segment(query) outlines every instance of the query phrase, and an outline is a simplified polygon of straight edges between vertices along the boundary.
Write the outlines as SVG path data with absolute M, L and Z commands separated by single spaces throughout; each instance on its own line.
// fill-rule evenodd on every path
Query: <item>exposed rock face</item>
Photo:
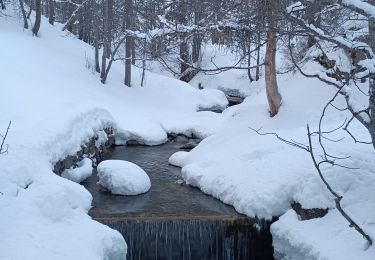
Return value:
M 318 208 L 306 209 L 302 208 L 301 204 L 296 202 L 295 201 L 292 205 L 293 210 L 295 211 L 302 221 L 303 220 L 307 220 L 311 219 L 324 217 L 328 212 L 328 209 L 322 209 Z
M 143 145 L 138 142 L 139 141 L 134 140 L 128 140 L 126 143 L 127 146 L 134 146 Z
M 168 138 L 169 142 L 175 143 L 178 145 L 180 145 L 179 148 L 185 150 L 190 150 L 196 147 L 196 146 L 203 140 L 194 136 L 189 137 L 182 134 L 178 134 L 170 133 L 172 134 L 168 134 Z
M 190 150 L 194 148 L 199 144 L 201 140 L 199 139 L 190 139 L 187 143 L 180 147 L 178 148 L 185 150 Z
M 231 106 L 237 105 L 242 103 L 246 97 L 246 95 L 245 94 L 240 92 L 238 89 L 230 89 L 218 88 L 225 93 L 226 97 L 228 100 L 228 104 L 229 108 Z
M 171 137 L 174 142 L 181 144 L 187 143 L 189 140 L 189 138 L 187 136 L 183 135 L 176 135 L 172 137 L 171 135 Z
M 54 166 L 53 170 L 56 174 L 60 175 L 64 170 L 69 169 L 73 166 L 73 169 L 75 165 L 85 157 L 95 160 L 97 163 L 103 160 L 107 156 L 108 156 L 110 152 L 110 148 L 115 144 L 115 140 L 112 128 L 107 128 L 100 131 L 94 136 L 90 139 L 88 143 L 83 146 L 81 146 L 81 150 L 74 155 L 68 156 L 62 160 L 58 161 Z M 103 140 L 103 133 L 107 137 L 105 142 L 101 143 L 100 140 Z
M 237 96 L 227 95 L 228 102 L 229 102 L 228 106 L 232 106 L 240 104 L 244 101 L 244 98 L 239 96 Z
M 225 107 L 218 105 L 213 105 L 215 106 L 207 107 L 199 107 L 197 111 L 198 112 L 206 111 L 210 111 L 216 113 L 222 113 L 225 109 L 227 107 Z

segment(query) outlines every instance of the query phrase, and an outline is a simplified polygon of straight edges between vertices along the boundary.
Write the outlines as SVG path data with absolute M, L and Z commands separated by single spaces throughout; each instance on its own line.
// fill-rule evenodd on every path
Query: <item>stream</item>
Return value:
M 179 150 L 178 145 L 173 142 L 158 146 L 119 146 L 115 147 L 110 159 L 126 160 L 135 163 L 145 170 L 151 179 L 151 188 L 149 192 L 138 196 L 118 196 L 104 190 L 97 185 L 98 178 L 95 173 L 83 183 L 93 196 L 93 207 L 89 213 L 94 219 L 119 231 L 124 237 L 128 245 L 127 259 L 131 260 L 135 259 L 146 260 L 150 259 L 183 260 L 215 259 L 219 260 L 246 259 L 253 260 L 258 259 L 262 260 L 273 259 L 272 238 L 269 231 L 269 223 L 258 224 L 255 220 L 238 213 L 231 207 L 191 186 L 178 182 L 181 178 L 181 172 L 180 168 L 169 165 L 168 158 L 175 152 Z

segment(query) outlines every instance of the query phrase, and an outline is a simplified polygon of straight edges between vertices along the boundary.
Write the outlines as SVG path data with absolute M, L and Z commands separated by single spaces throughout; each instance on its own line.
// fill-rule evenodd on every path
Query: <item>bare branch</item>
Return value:
M 11 121 L 10 121 L 7 128 L 4 136 L 1 135 L 2 139 L 2 141 L 0 147 L 0 154 L 3 154 L 8 152 L 8 146 L 9 145 L 5 144 L 5 141 L 7 137 L 11 124 Z

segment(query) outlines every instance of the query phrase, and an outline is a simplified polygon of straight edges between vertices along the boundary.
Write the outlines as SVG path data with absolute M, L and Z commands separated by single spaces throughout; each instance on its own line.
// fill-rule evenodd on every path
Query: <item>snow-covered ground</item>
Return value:
M 117 144 L 133 139 L 148 145 L 161 144 L 167 140 L 167 133 L 180 133 L 205 138 L 192 152 L 179 152 L 170 157 L 170 162 L 183 168 L 183 176 L 187 182 L 233 206 L 240 212 L 253 217 L 266 218 L 282 215 L 271 227 L 276 250 L 287 255 L 292 259 L 374 259 L 375 247 L 366 248 L 365 240 L 350 227 L 334 208 L 333 199 L 319 178 L 308 154 L 304 151 L 284 144 L 271 135 L 260 136 L 250 129 L 263 127 L 262 132 L 276 132 L 286 138 L 307 144 L 306 123 L 316 130 L 321 110 L 334 93 L 334 90 L 318 81 L 305 78 L 298 74 L 285 74 L 278 77 L 283 103 L 280 112 L 275 118 L 269 118 L 263 82 L 250 85 L 243 104 L 226 109 L 222 115 L 210 112 L 195 112 L 199 109 L 227 105 L 223 92 L 208 89 L 201 91 L 174 79 L 147 72 L 145 87 L 139 87 L 141 72 L 134 68 L 133 88 L 127 88 L 122 83 L 123 67 L 121 63 L 114 64 L 106 85 L 99 83 L 98 76 L 91 72 L 93 49 L 69 35 L 43 22 L 39 38 L 32 37 L 30 31 L 24 31 L 15 17 L 0 17 L 1 47 L 0 72 L 1 76 L 0 129 L 4 131 L 10 119 L 13 123 L 8 137 L 9 153 L 0 156 L 0 234 L 8 239 L 0 241 L 0 259 L 114 259 L 123 257 L 127 246 L 119 233 L 90 219 L 87 214 L 93 198 L 82 186 L 53 174 L 52 169 L 55 162 L 75 153 L 94 135 L 99 135 L 102 142 L 106 140 L 102 130 L 109 127 L 114 128 Z M 356 144 L 347 136 L 342 142 L 329 145 L 334 153 L 351 156 L 346 163 L 361 170 L 354 170 L 325 167 L 323 173 L 338 193 L 344 196 L 341 204 L 374 239 L 375 235 L 374 152 L 371 146 Z M 236 84 L 233 88 L 244 89 L 249 82 L 243 70 L 231 73 L 208 76 L 200 75 L 190 83 L 195 87 L 199 83 L 208 88 L 231 88 L 230 84 Z M 320 219 L 300 221 L 289 207 L 294 200 L 306 208 L 330 208 L 329 214 Z M 341 124 L 347 114 L 330 111 L 324 127 L 331 129 Z M 351 128 L 360 139 L 368 140 L 369 136 L 357 122 Z M 222 51 L 217 59 L 224 61 L 226 52 Z M 334 137 L 346 135 L 341 131 Z M 343 100 L 338 100 L 337 105 L 342 104 Z
M 269 118 L 264 90 L 254 93 L 238 106 L 231 107 L 224 111 L 223 117 L 226 122 L 225 126 L 213 135 L 207 138 L 197 147 L 190 152 L 178 152 L 170 157 L 170 163 L 182 167 L 183 176 L 187 183 L 198 187 L 203 191 L 216 197 L 226 203 L 233 205 L 237 211 L 249 216 L 269 219 L 273 216 L 281 216 L 280 220 L 272 225 L 275 249 L 291 258 L 284 259 L 373 259 L 375 251 L 374 246 L 367 248 L 365 239 L 352 228 L 336 210 L 332 196 L 327 190 L 315 169 L 309 153 L 281 142 L 273 135 L 261 136 L 249 128 L 258 129 L 263 133 L 274 132 L 286 139 L 308 144 L 306 124 L 315 131 L 324 105 L 333 97 L 335 90 L 315 80 L 305 78 L 298 74 L 288 74 L 278 76 L 279 87 L 283 97 L 283 103 L 279 114 L 274 118 Z M 323 140 L 330 152 L 339 156 L 351 156 L 344 165 L 360 169 L 356 170 L 328 166 L 323 168 L 324 175 L 338 193 L 344 197 L 342 204 L 344 208 L 371 237 L 375 238 L 375 198 L 374 194 L 375 176 L 375 153 L 371 145 L 357 144 L 341 130 L 329 135 L 333 139 L 346 138 L 338 143 Z M 320 220 L 299 221 L 291 207 L 292 202 L 299 202 L 303 208 L 330 208 L 329 214 Z M 325 130 L 335 129 L 350 115 L 331 108 L 327 112 L 323 126 Z M 351 125 L 351 130 L 359 140 L 370 140 L 369 134 L 357 121 Z M 315 137 L 314 150 L 318 158 L 321 152 Z M 339 107 L 344 107 L 344 100 L 340 97 L 335 104 Z
M 146 73 L 145 87 L 139 87 L 140 72 L 134 69 L 134 88 L 127 88 L 122 83 L 123 67 L 121 63 L 114 64 L 106 85 L 100 84 L 98 75 L 93 75 L 88 67 L 94 50 L 71 35 L 61 32 L 59 24 L 52 28 L 44 18 L 39 37 L 33 37 L 30 31 L 24 31 L 18 21 L 10 10 L 7 16 L 0 17 L 1 47 L 0 72 L 1 77 L 0 128 L 3 134 L 10 119 L 13 122 L 6 142 L 9 146 L 9 152 L 0 156 L 0 233 L 3 238 L 0 243 L 0 259 L 124 259 L 127 244 L 118 232 L 90 219 L 87 213 L 91 206 L 92 197 L 88 191 L 78 184 L 55 175 L 52 171 L 55 162 L 75 153 L 94 135 L 103 136 L 99 139 L 105 140 L 102 129 L 109 127 L 114 127 L 117 142 L 122 143 L 129 139 L 133 139 L 143 143 L 153 145 L 166 142 L 168 132 L 191 134 L 204 138 L 217 130 L 223 123 L 219 115 L 211 112 L 195 112 L 200 108 L 207 108 L 211 106 L 226 106 L 227 102 L 223 93 L 218 91 L 199 91 L 180 81 L 150 73 Z

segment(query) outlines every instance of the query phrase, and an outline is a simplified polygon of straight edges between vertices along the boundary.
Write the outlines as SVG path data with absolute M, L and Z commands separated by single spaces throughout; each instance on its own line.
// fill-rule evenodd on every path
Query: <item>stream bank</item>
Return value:
M 159 146 L 118 146 L 113 148 L 111 159 L 126 160 L 137 164 L 147 172 L 152 184 L 150 192 L 136 196 L 116 196 L 96 185 L 97 177 L 94 173 L 89 179 L 82 183 L 90 192 L 93 196 L 93 207 L 89 213 L 94 219 L 119 231 L 124 237 L 128 245 L 128 252 L 127 259 L 268 259 L 273 259 L 272 237 L 269 230 L 270 223 L 266 222 L 259 223 L 255 220 L 236 212 L 233 207 L 229 206 L 197 189 L 182 182 L 180 168 L 169 165 L 167 160 L 173 153 L 178 151 L 181 145 L 172 142 Z

